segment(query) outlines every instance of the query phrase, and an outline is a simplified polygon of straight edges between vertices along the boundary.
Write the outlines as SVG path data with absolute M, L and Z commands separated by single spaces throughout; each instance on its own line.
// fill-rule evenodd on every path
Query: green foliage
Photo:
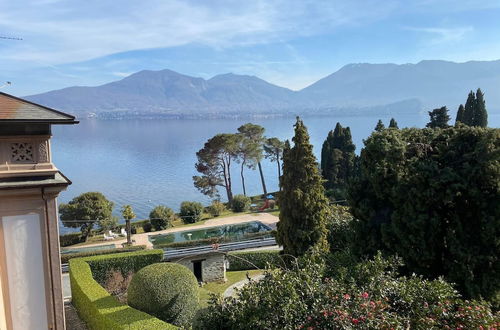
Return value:
M 208 208 L 208 210 L 209 214 L 213 217 L 217 217 L 221 215 L 226 209 L 225 205 L 221 202 L 218 200 L 213 200 L 211 204 Z
M 284 253 L 296 256 L 302 255 L 309 249 L 313 247 L 319 250 L 328 250 L 326 235 L 326 222 L 328 214 L 328 204 L 315 156 L 314 157 L 306 127 L 298 117 L 295 127 L 294 145 L 292 149 L 287 142 L 283 158 L 283 175 L 280 181 L 282 189 L 279 197 L 280 213 L 280 220 L 277 225 L 277 242 L 283 246 Z
M 251 146 L 250 148 L 251 152 L 250 156 L 255 164 L 258 166 L 264 195 L 267 195 L 267 191 L 260 161 L 263 156 L 263 146 L 265 139 L 263 135 L 265 130 L 262 126 L 250 123 L 248 123 L 243 125 L 238 128 L 238 135 L 242 136 L 242 141 L 247 141 L 246 144 Z M 243 179 L 243 173 L 242 176 Z
M 398 125 L 395 119 L 393 118 L 391 118 L 389 126 L 389 128 L 392 128 L 399 129 Z
M 111 254 L 130 252 L 138 251 L 143 250 L 147 247 L 144 245 L 138 245 L 136 246 L 132 246 L 125 248 L 121 248 L 105 249 L 88 251 L 72 253 L 61 254 L 61 263 L 63 264 L 68 263 L 69 260 L 75 258 L 79 258 L 93 256 Z
M 325 180 L 325 188 L 337 191 L 340 199 L 344 199 L 345 195 L 341 192 L 345 191 L 347 184 L 355 174 L 355 146 L 352 141 L 351 133 L 349 127 L 344 128 L 337 122 L 335 129 L 329 133 L 322 146 L 321 159 L 321 169 L 323 177 Z
M 167 322 L 180 326 L 188 326 L 191 322 L 198 308 L 199 300 L 199 293 L 197 280 L 192 272 L 187 268 L 179 264 L 171 263 L 159 263 L 147 266 L 136 273 L 133 277 L 127 292 L 128 298 L 128 302 L 130 306 L 148 313 L 157 317 Z
M 251 200 L 249 197 L 242 195 L 237 195 L 233 197 L 232 205 L 231 205 L 233 212 L 242 212 L 246 211 L 250 208 Z
M 111 217 L 99 221 L 99 226 L 101 231 L 108 231 L 117 228 L 118 224 L 118 217 L 114 216 L 111 216 Z
M 447 325 L 452 328 L 487 328 L 495 325 L 499 316 L 492 313 L 488 305 L 482 302 L 462 300 L 452 286 L 442 280 L 429 281 L 417 276 L 399 277 L 395 269 L 400 265 L 394 261 L 384 260 L 378 256 L 372 260 L 354 264 L 349 262 L 334 265 L 340 270 L 336 276 L 324 277 L 328 268 L 321 264 L 315 264 L 304 260 L 302 267 L 289 270 L 282 269 L 268 272 L 262 280 L 248 284 L 240 290 L 237 298 L 226 298 L 222 300 L 213 297 L 208 309 L 201 315 L 194 328 L 199 329 L 348 329 L 356 328 L 369 329 L 419 329 L 438 328 Z
M 457 118 L 456 123 L 461 122 L 466 125 L 471 126 L 487 127 L 488 117 L 484 99 L 484 95 L 479 88 L 476 93 L 470 91 L 463 111 L 459 119 L 460 109 L 459 107 L 459 113 L 457 113 Z
M 217 187 L 224 187 L 226 191 L 228 201 L 232 202 L 231 167 L 231 161 L 237 157 L 239 147 L 238 143 L 239 137 L 235 134 L 217 134 L 206 142 L 203 148 L 196 153 L 197 158 L 196 169 L 202 176 L 193 176 L 193 181 L 196 188 L 205 195 L 212 197 L 218 197 Z
M 107 200 L 104 195 L 98 192 L 86 192 L 74 198 L 67 204 L 60 204 L 59 208 L 60 218 L 64 226 L 74 228 L 80 227 L 82 235 L 85 241 L 90 233 L 95 223 L 99 223 L 99 221 L 111 218 L 114 205 L 111 201 Z
M 348 207 L 344 206 L 335 205 L 331 207 L 331 212 L 328 223 L 328 240 L 331 252 L 333 252 L 348 249 L 352 244 L 355 237 L 354 219 Z
M 276 250 L 260 250 L 256 251 L 228 252 L 227 257 L 229 262 L 229 266 L 228 270 L 233 271 L 247 270 L 258 269 L 264 269 L 280 267 L 285 265 L 280 255 L 280 251 Z
M 185 201 L 181 203 L 180 210 L 180 216 L 181 216 L 184 223 L 194 223 L 200 221 L 204 210 L 204 208 L 202 204 L 198 202 L 193 202 Z
M 129 252 L 95 256 L 83 258 L 90 266 L 92 270 L 93 278 L 98 282 L 102 284 L 105 283 L 107 273 L 113 270 L 120 271 L 125 276 L 129 273 L 135 273 L 140 269 L 150 264 L 161 262 L 163 259 L 163 251 L 157 249 L 155 250 L 148 250 L 137 252 Z
M 127 220 L 131 220 L 135 218 L 136 216 L 132 209 L 131 205 L 124 205 L 122 208 L 122 214 L 123 218 Z
M 72 303 L 76 308 L 80 317 L 84 320 L 91 329 L 102 330 L 138 330 L 142 329 L 163 330 L 177 329 L 176 326 L 166 323 L 148 314 L 137 310 L 119 302 L 113 297 L 98 283 L 93 278 L 92 270 L 88 262 L 94 258 L 113 258 L 117 255 L 107 255 L 98 257 L 78 258 L 70 260 L 70 277 L 72 297 Z M 135 253 L 138 255 L 146 253 L 146 252 Z
M 61 247 L 64 247 L 84 242 L 85 241 L 80 232 L 76 233 L 73 233 L 61 235 L 59 237 L 59 242 Z
M 458 107 L 456 118 L 455 125 L 458 125 L 460 123 L 464 123 L 464 117 L 465 109 L 463 105 L 464 104 L 460 104 L 459 109 Z
M 158 205 L 150 212 L 149 216 L 151 223 L 155 230 L 162 230 L 171 227 L 173 221 L 175 217 L 175 213 L 172 209 L 162 205 Z
M 281 176 L 281 167 L 280 162 L 282 158 L 283 152 L 284 146 L 285 148 L 285 143 L 274 136 L 273 138 L 269 138 L 265 140 L 264 146 L 265 158 L 270 160 L 272 162 L 277 162 L 278 180 Z
M 384 130 L 385 129 L 385 125 L 383 124 L 382 120 L 379 119 L 375 128 L 375 131 L 380 132 Z
M 428 112 L 428 113 L 430 117 L 430 121 L 431 122 L 427 123 L 426 127 L 433 128 L 445 128 L 449 127 L 448 122 L 450 118 L 448 114 L 448 110 L 444 105 L 443 107 L 435 109 L 432 111 Z
M 151 232 L 153 230 L 153 226 L 151 222 L 149 221 L 142 223 L 142 225 L 143 231 L 147 233 L 147 232 Z
M 365 141 L 365 147 L 361 153 L 361 179 L 351 187 L 349 204 L 356 219 L 356 250 L 363 255 L 373 255 L 378 249 L 391 254 L 396 253 L 402 257 L 408 270 L 432 278 L 443 276 L 449 281 L 457 284 L 461 292 L 467 297 L 482 297 L 498 305 L 500 301 L 500 276 L 498 267 L 500 252 L 500 205 L 499 201 L 500 168 L 499 164 L 500 144 L 500 130 L 462 126 L 458 128 L 388 130 L 373 134 Z

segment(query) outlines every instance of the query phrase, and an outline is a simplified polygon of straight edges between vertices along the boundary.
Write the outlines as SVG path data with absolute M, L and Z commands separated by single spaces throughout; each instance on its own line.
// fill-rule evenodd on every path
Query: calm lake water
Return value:
M 293 135 L 294 118 L 273 118 L 269 119 L 238 120 L 226 119 L 199 120 L 83 120 L 77 125 L 70 126 L 60 125 L 53 128 L 52 150 L 54 163 L 74 183 L 60 195 L 59 202 L 66 202 L 83 192 L 99 191 L 115 203 L 115 214 L 119 216 L 119 211 L 122 205 L 131 204 L 138 218 L 146 218 L 153 207 L 162 203 L 177 211 L 182 201 L 198 201 L 208 205 L 211 200 L 197 191 L 192 182 L 192 176 L 197 175 L 194 165 L 196 161 L 196 152 L 203 147 L 206 140 L 218 133 L 233 133 L 241 125 L 250 121 L 264 127 L 266 136 L 289 140 Z M 362 140 L 369 136 L 373 130 L 379 117 L 312 117 L 304 118 L 304 122 L 309 131 L 315 154 L 319 158 L 321 146 L 329 131 L 333 129 L 338 120 L 343 126 L 350 126 L 357 153 L 363 146 Z M 264 159 L 263 166 L 268 191 L 278 190 L 277 165 Z M 395 116 L 400 127 L 423 127 L 428 120 L 428 115 Z M 258 172 L 246 169 L 247 194 L 254 195 L 262 193 Z M 238 164 L 234 164 L 232 172 L 233 178 L 233 190 L 235 194 L 242 193 Z M 490 116 L 490 127 L 499 127 L 500 115 Z M 387 127 L 390 117 L 381 117 Z M 225 197 L 222 190 L 220 196 Z

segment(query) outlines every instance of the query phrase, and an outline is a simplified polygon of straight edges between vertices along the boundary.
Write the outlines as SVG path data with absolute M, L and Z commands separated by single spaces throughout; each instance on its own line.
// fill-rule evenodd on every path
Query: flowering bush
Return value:
M 441 279 L 430 281 L 417 276 L 399 277 L 396 270 L 400 264 L 397 259 L 386 260 L 377 255 L 373 260 L 367 261 L 352 265 L 337 265 L 338 269 L 333 272 L 324 264 L 305 261 L 294 269 L 269 271 L 261 281 L 250 283 L 241 290 L 237 298 L 226 298 L 222 300 L 213 297 L 207 311 L 200 316 L 199 324 L 204 324 L 201 328 L 234 329 L 345 329 L 358 328 L 362 329 L 419 328 L 444 328 L 463 329 L 494 328 L 499 326 L 499 314 L 493 314 L 487 302 L 461 300 L 457 292 L 452 286 Z M 336 273 L 336 277 L 325 277 L 330 273 Z M 337 263 L 343 258 L 336 258 Z

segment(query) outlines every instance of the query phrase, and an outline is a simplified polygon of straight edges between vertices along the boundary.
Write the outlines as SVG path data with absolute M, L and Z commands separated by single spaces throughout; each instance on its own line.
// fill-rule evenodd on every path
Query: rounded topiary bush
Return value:
M 187 268 L 179 264 L 171 263 L 157 263 L 145 267 L 138 271 L 133 277 L 128 288 L 127 295 L 128 304 L 132 307 L 152 315 L 166 322 L 181 326 L 186 326 L 190 324 L 198 308 L 199 298 L 198 283 L 193 273 Z
M 232 210 L 235 212 L 242 212 L 246 211 L 250 208 L 251 200 L 249 197 L 242 195 L 237 195 L 233 197 L 232 204 Z

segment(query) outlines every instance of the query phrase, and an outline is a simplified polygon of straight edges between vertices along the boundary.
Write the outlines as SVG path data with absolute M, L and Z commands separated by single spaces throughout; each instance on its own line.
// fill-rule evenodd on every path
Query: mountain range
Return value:
M 464 103 L 469 91 L 479 87 L 483 90 L 489 111 L 497 112 L 500 108 L 500 61 L 473 61 L 461 63 L 433 60 L 410 64 L 350 64 L 299 91 L 295 91 L 274 85 L 254 76 L 231 74 L 221 74 L 207 80 L 202 78 L 185 75 L 169 70 L 153 71 L 143 70 L 118 81 L 94 87 L 71 87 L 26 97 L 28 100 L 71 113 L 79 117 L 93 116 L 104 117 L 155 117 L 160 116 L 177 117 L 236 116 L 345 113 L 350 114 L 382 114 L 413 113 L 447 105 L 453 113 L 460 103 Z

